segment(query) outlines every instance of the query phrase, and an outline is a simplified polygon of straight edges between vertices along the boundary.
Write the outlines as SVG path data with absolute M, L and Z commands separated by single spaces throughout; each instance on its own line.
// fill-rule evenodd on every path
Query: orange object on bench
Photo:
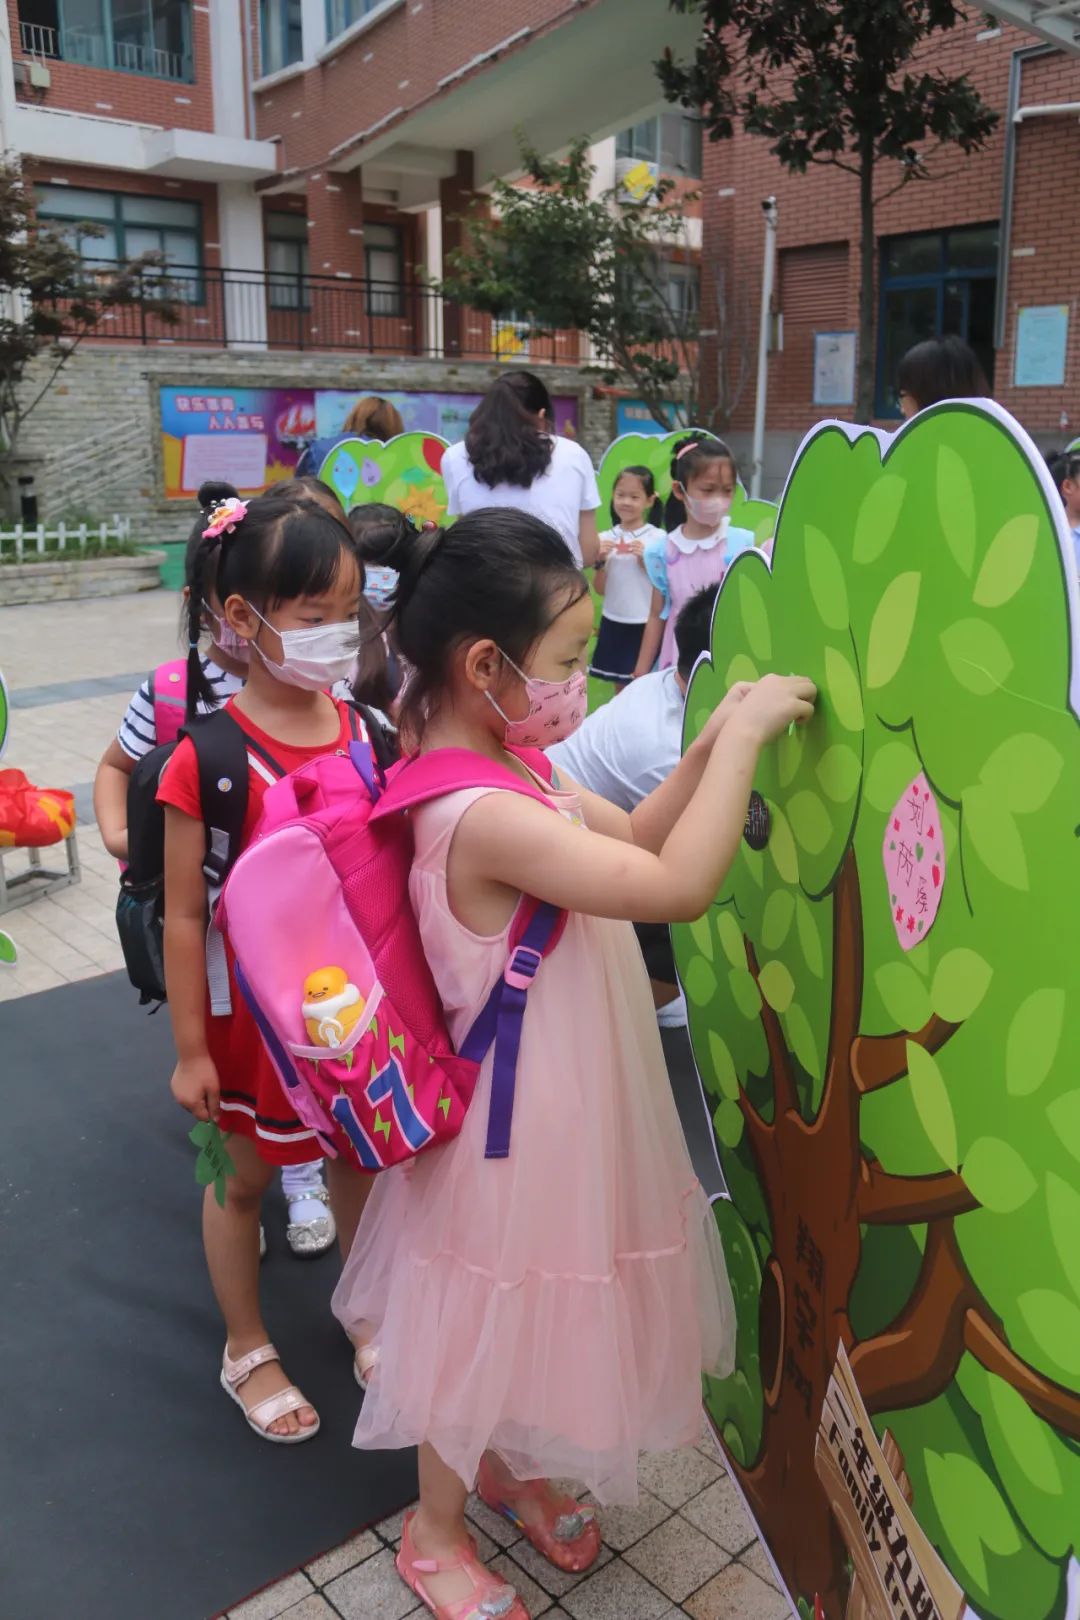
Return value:
M 34 787 L 20 769 L 0 770 L 0 848 L 37 848 L 59 843 L 71 836 L 76 820 L 74 797 L 68 790 Z

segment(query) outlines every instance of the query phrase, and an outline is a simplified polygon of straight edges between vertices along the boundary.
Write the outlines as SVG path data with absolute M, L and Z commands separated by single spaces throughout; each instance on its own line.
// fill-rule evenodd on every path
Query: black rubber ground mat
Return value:
M 166 1014 L 147 1018 L 122 974 L 0 1003 L 0 1370 L 0 1614 L 33 1620 L 203 1620 L 369 1524 L 388 1516 L 416 1495 L 414 1454 L 360 1454 L 350 1445 L 359 1399 L 347 1343 L 329 1310 L 337 1256 L 299 1262 L 285 1248 L 285 1209 L 278 1193 L 265 1214 L 270 1249 L 262 1275 L 267 1326 L 291 1377 L 317 1405 L 323 1426 L 315 1441 L 290 1448 L 256 1439 L 218 1384 L 223 1335 L 202 1258 L 190 1122 L 168 1094 L 171 1047 Z

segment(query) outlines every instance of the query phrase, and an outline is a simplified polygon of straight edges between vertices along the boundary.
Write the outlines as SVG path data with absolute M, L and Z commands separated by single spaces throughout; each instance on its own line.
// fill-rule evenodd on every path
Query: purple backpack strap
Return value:
M 516 1083 L 516 1069 L 529 988 L 545 955 L 556 945 L 566 921 L 566 913 L 555 906 L 525 899 L 511 932 L 509 961 L 459 1050 L 459 1055 L 480 1064 L 494 1043 L 493 1077 L 485 1158 L 508 1158 Z M 440 749 L 408 760 L 388 771 L 383 794 L 371 793 L 376 802 L 370 821 L 431 801 L 463 788 L 486 787 L 513 791 L 553 808 L 544 793 L 508 768 L 465 749 Z M 544 756 L 536 750 L 522 750 L 519 757 L 541 777 L 550 781 L 551 768 Z M 371 791 L 368 762 L 353 752 L 353 762 Z
M 551 904 L 539 903 L 511 953 L 503 974 L 496 982 L 480 1014 L 459 1049 L 459 1055 L 480 1064 L 494 1042 L 492 1084 L 485 1158 L 508 1158 L 516 1085 L 516 1071 L 528 991 L 546 953 L 556 944 L 567 915 Z

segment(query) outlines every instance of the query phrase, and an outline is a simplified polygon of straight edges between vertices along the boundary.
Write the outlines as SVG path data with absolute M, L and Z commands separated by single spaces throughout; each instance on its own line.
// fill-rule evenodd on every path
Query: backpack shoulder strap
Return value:
M 219 889 L 238 851 L 248 804 L 248 739 L 242 728 L 224 708 L 198 716 L 183 728 L 181 735 L 190 737 L 196 754 L 201 802 L 206 838 L 205 873 L 213 897 Z
M 372 813 L 372 820 L 418 806 L 463 789 L 480 787 L 512 791 L 550 806 L 543 792 L 505 766 L 466 749 L 445 748 L 412 757 L 389 771 L 386 789 Z M 522 757 L 530 756 L 527 762 L 531 764 L 531 751 L 522 751 Z M 545 766 L 550 781 L 550 766 Z
M 187 694 L 187 665 L 185 659 L 175 659 L 157 666 L 151 674 L 149 682 L 152 696 L 156 741 L 160 744 L 171 742 L 177 738 L 184 723 Z

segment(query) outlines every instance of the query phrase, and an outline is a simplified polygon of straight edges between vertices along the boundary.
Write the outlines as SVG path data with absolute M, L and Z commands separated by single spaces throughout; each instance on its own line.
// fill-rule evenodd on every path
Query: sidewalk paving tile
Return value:
M 653 1454 L 643 1458 L 639 1472 L 640 1483 L 652 1494 L 673 1509 L 678 1509 L 718 1478 L 722 1471 L 718 1462 L 710 1459 L 694 1447 L 688 1446 L 674 1452 Z
M 739 1563 L 733 1563 L 684 1603 L 684 1612 L 696 1620 L 791 1620 L 791 1610 L 786 1598 Z
M 681 1511 L 684 1518 L 734 1556 L 756 1540 L 756 1536 L 737 1489 L 728 1477 L 717 1480 L 697 1496 L 682 1505 Z
M 680 1603 L 718 1573 L 729 1561 L 727 1553 L 679 1515 L 674 1515 L 625 1553 L 626 1562 L 660 1588 L 668 1598 Z
M 401 1579 L 396 1570 L 393 1553 L 385 1549 L 363 1563 L 333 1580 L 324 1589 L 325 1595 L 344 1620 L 401 1620 L 417 1611 L 419 1602 Z
M 364 1531 L 322 1555 L 311 1563 L 305 1566 L 305 1572 L 317 1587 L 325 1586 L 329 1581 L 372 1556 L 381 1550 L 381 1543 L 371 1531 Z
M 229 1611 L 229 1620 L 274 1620 L 304 1598 L 312 1595 L 313 1587 L 304 1574 L 296 1572 L 275 1584 L 262 1590 Z

